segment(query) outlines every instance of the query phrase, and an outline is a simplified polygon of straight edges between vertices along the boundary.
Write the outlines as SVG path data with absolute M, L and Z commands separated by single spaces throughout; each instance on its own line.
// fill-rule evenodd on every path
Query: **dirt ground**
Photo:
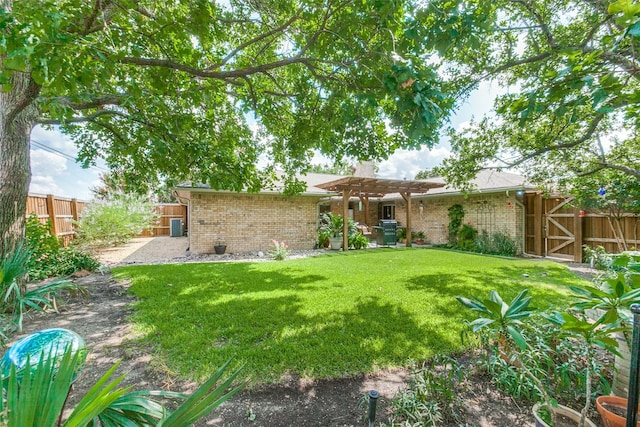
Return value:
M 59 307 L 59 313 L 49 313 L 26 318 L 23 335 L 46 328 L 61 327 L 75 331 L 85 338 L 89 351 L 86 367 L 74 386 L 70 401 L 71 405 L 92 386 L 94 382 L 116 362 L 122 360 L 117 372 L 128 374 L 123 384 L 132 385 L 137 389 L 169 389 L 175 391 L 189 391 L 195 388 L 195 384 L 178 381 L 169 367 L 158 364 L 147 349 L 137 345 L 126 317 L 130 316 L 133 298 L 127 291 L 127 284 L 114 281 L 106 268 L 101 272 L 74 279 L 88 290 L 88 296 L 70 299 Z M 283 378 L 279 384 L 261 386 L 246 390 L 224 404 L 198 424 L 204 426 L 264 427 L 269 426 L 316 426 L 332 427 L 368 425 L 363 397 L 369 390 L 376 390 L 382 395 L 378 402 L 376 423 L 387 421 L 389 416 L 389 402 L 397 391 L 406 386 L 409 380 L 408 369 L 331 380 L 313 381 L 295 377 Z M 466 403 L 466 426 L 490 427 L 533 426 L 533 421 L 529 407 L 521 407 L 509 397 L 498 393 L 485 376 L 472 376 L 463 395 Z M 99 256 L 106 266 L 122 264 L 194 260 L 184 254 L 186 239 L 141 239 L 121 251 L 108 251 Z

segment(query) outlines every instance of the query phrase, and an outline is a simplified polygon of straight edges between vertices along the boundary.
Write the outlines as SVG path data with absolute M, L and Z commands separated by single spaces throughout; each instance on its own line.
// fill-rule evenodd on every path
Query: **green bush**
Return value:
M 460 249 L 472 251 L 475 250 L 475 242 L 478 232 L 475 228 L 468 224 L 464 224 L 460 229 L 457 234 L 457 245 Z
M 352 246 L 357 250 L 367 248 L 367 247 L 369 243 L 369 239 L 361 233 L 357 233 L 349 237 L 349 241 L 348 242 L 350 247 Z
M 93 202 L 86 207 L 79 222 L 79 236 L 82 241 L 92 245 L 101 246 L 107 246 L 124 244 L 137 235 L 157 220 L 157 213 L 152 203 L 142 197 L 134 195 L 119 195 L 110 200 Z
M 46 224 L 41 223 L 35 214 L 31 214 L 26 221 L 26 243 L 30 251 L 30 255 L 27 262 L 27 267 L 30 280 L 40 280 L 50 277 L 67 276 L 81 269 L 92 271 L 99 267 L 99 262 L 94 258 L 78 247 L 72 246 L 64 248 L 57 237 L 51 234 L 51 224 L 49 220 Z
M 411 382 L 407 388 L 396 393 L 391 404 L 393 410 L 392 425 L 421 426 L 439 426 L 446 422 L 450 425 L 460 425 L 464 417 L 464 400 L 461 395 L 463 391 L 466 374 L 465 368 L 455 360 L 447 356 L 440 356 L 424 363 L 422 367 L 412 366 Z
M 484 230 L 475 238 L 475 251 L 484 254 L 491 254 L 507 256 L 517 256 L 520 252 L 520 248 L 516 239 L 510 237 L 509 233 L 503 232 L 495 232 L 490 235 Z
M 608 254 L 603 246 L 596 246 L 594 249 L 589 246 L 585 245 L 583 247 L 583 262 L 590 263 L 595 269 L 602 270 L 608 270 L 611 266 L 613 262 L 613 258 L 612 254 Z

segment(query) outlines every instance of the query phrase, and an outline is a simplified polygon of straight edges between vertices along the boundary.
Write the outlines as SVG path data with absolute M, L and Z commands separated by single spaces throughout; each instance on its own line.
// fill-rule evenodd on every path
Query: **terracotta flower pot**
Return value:
M 580 413 L 572 409 L 562 405 L 557 405 L 559 406 L 553 408 L 553 411 L 558 415 L 562 416 L 571 420 L 575 421 L 575 425 L 578 426 L 581 417 Z M 535 427 L 551 427 L 547 423 L 542 420 L 538 415 L 538 410 L 546 405 L 543 404 L 535 404 L 532 409 L 535 421 Z M 595 423 L 588 419 L 585 419 L 584 427 L 597 427 Z
M 614 396 L 601 396 L 596 399 L 597 409 L 601 416 L 605 427 L 626 427 L 627 398 L 625 398 Z M 637 421 L 636 426 L 640 427 L 640 421 Z M 640 410 L 640 403 L 637 408 Z M 623 414 L 625 415 L 618 415 Z

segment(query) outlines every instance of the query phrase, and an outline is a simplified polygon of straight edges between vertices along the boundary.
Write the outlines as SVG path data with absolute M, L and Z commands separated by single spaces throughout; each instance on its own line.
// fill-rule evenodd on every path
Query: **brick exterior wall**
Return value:
M 317 211 L 318 197 L 303 196 L 287 197 L 279 195 L 207 193 L 191 193 L 189 234 L 190 240 L 190 250 L 194 253 L 212 253 L 219 237 L 227 246 L 226 253 L 237 253 L 257 251 L 261 250 L 266 253 L 270 250 L 273 239 L 286 242 L 290 249 L 299 250 L 312 249 L 316 243 Z
M 465 213 L 464 222 L 481 231 L 485 230 L 489 233 L 498 231 L 507 233 L 512 237 L 518 239 L 521 246 L 524 238 L 523 232 L 524 210 L 513 197 L 508 197 L 505 192 L 490 194 L 479 194 L 471 195 L 466 199 L 461 195 L 447 196 L 412 197 L 412 232 L 423 231 L 425 235 L 425 242 L 433 244 L 441 244 L 448 243 L 448 208 L 455 204 L 462 204 Z M 406 225 L 406 204 L 403 199 L 392 200 L 385 200 L 384 202 L 370 201 L 370 225 L 378 225 L 378 203 L 395 204 L 395 218 L 400 226 Z M 342 201 L 335 200 L 331 205 L 331 212 L 342 215 Z M 364 222 L 364 213 L 354 210 L 355 221 Z M 420 213 L 420 201 L 423 201 L 423 209 Z
M 522 228 L 524 212 L 522 208 L 513 197 L 509 197 L 503 193 L 470 195 L 466 200 L 463 196 L 444 196 L 416 197 L 412 199 L 412 231 L 423 231 L 426 237 L 425 241 L 434 244 L 448 243 L 448 227 L 449 223 L 448 208 L 456 203 L 462 205 L 465 213 L 463 222 L 472 226 L 480 231 L 485 230 L 489 233 L 498 232 L 504 232 L 522 242 L 524 237 Z M 396 218 L 403 226 L 406 221 L 406 202 L 402 201 L 396 201 Z M 419 205 L 421 200 L 423 204 L 423 210 L 421 215 Z

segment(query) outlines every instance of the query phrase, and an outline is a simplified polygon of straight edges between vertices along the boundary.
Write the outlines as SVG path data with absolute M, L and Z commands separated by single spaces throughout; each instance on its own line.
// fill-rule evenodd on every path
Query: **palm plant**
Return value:
M 71 290 L 80 292 L 82 290 L 75 283 L 65 280 L 57 280 L 48 284 L 29 290 L 25 284 L 32 252 L 31 248 L 23 243 L 19 243 L 14 250 L 9 252 L 7 256 L 0 261 L 0 312 L 10 317 L 10 325 L 14 326 L 21 333 L 24 314 L 30 310 L 42 311 L 54 308 L 55 304 L 55 296 L 63 290 Z
M 337 237 L 341 236 L 343 232 L 344 220 L 341 215 L 336 215 L 330 212 L 321 215 L 320 220 L 320 225 L 319 230 L 325 232 L 329 233 L 331 237 Z M 348 219 L 348 235 L 351 236 L 357 233 L 357 228 L 355 223 L 352 219 Z
M 455 297 L 458 301 L 471 310 L 479 312 L 482 316 L 469 323 L 474 333 L 483 330 L 488 330 L 496 335 L 498 342 L 503 347 L 500 352 L 507 353 L 509 359 L 517 367 L 523 371 L 526 376 L 532 380 L 543 399 L 547 408 L 551 408 L 557 405 L 551 398 L 542 382 L 526 365 L 518 353 L 527 349 L 527 343 L 521 332 L 523 325 L 522 319 L 529 317 L 533 312 L 529 305 L 532 298 L 527 296 L 528 290 L 521 291 L 508 305 L 502 298 L 497 291 L 491 290 L 489 299 L 479 300 L 474 300 L 459 296 Z M 555 411 L 550 411 L 555 425 Z M 515 343 L 516 349 L 509 343 Z
M 145 426 L 179 427 L 191 425 L 234 395 L 244 387 L 245 381 L 231 388 L 240 371 L 236 371 L 220 384 L 218 384 L 230 362 L 229 360 L 207 381 L 190 396 L 164 391 L 141 391 L 129 392 L 130 387 L 118 388 L 125 375 L 112 379 L 118 363 L 112 366 L 81 399 L 65 420 L 63 414 L 75 371 L 81 361 L 80 352 L 75 352 L 68 346 L 61 358 L 51 357 L 41 357 L 35 370 L 25 369 L 21 380 L 13 366 L 8 378 L 3 379 L 3 394 L 0 400 L 0 426 L 19 427 L 92 426 L 114 427 Z M 175 411 L 170 411 L 160 403 L 151 398 L 155 396 L 165 398 L 185 400 Z

